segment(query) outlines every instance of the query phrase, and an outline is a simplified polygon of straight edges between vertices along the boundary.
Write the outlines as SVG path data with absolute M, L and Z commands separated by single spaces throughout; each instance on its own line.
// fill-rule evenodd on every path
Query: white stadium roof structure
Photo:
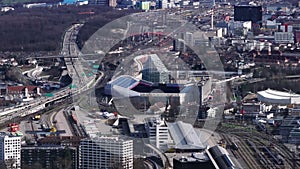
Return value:
M 257 92 L 257 97 L 259 101 L 267 103 L 278 104 L 284 105 L 291 104 L 300 104 L 300 95 L 298 94 L 287 92 L 285 92 L 269 89 L 266 90 Z
M 114 79 L 105 85 L 104 91 L 106 95 L 109 95 L 120 98 L 123 97 L 129 98 L 127 97 L 133 97 L 140 96 L 142 92 L 143 93 L 146 93 L 150 91 L 152 93 L 156 91 L 155 89 L 160 89 L 159 92 L 161 89 L 162 93 L 158 92 L 162 95 L 170 93 L 180 93 L 181 89 L 185 87 L 184 85 L 176 84 L 163 84 L 161 85 L 157 83 L 153 83 L 145 80 L 141 80 L 131 76 L 127 75 L 122 75 Z
M 130 97 L 139 96 L 139 93 L 131 90 L 134 87 L 140 83 L 140 80 L 131 76 L 127 75 L 123 75 L 109 82 L 105 87 L 105 93 L 108 94 L 112 95 L 116 97 Z
M 191 124 L 182 122 L 183 121 L 178 121 L 174 123 L 167 123 L 168 128 L 169 126 L 169 131 L 173 140 L 174 140 L 175 146 L 174 148 L 179 149 L 200 149 L 202 150 L 206 148 L 207 147 L 203 145 L 198 135 Z

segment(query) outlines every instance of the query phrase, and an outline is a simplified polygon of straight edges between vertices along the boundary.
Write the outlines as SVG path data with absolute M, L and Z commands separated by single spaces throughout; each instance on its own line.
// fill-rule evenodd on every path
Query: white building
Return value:
M 275 42 L 278 43 L 294 43 L 294 36 L 292 32 L 275 32 L 274 34 Z
M 133 140 L 127 140 L 117 137 L 108 137 L 100 136 L 98 137 L 90 138 L 81 140 L 79 148 L 79 168 L 84 169 L 109 168 L 116 167 L 124 169 L 133 169 Z
M 269 103 L 282 105 L 295 104 L 300 104 L 300 95 L 295 93 L 289 92 L 278 91 L 270 89 L 268 89 L 266 90 L 257 92 L 257 96 L 258 100 L 265 103 Z
M 168 144 L 172 142 L 171 138 L 170 137 L 168 127 L 165 122 L 166 121 L 159 119 L 161 118 L 148 118 L 144 120 L 146 121 L 145 125 L 146 131 L 149 137 L 150 144 L 151 144 L 162 150 L 166 150 L 168 148 Z
M 12 168 L 16 169 L 20 169 L 21 167 L 21 137 L 17 136 L 15 136 L 5 133 L 0 133 L 0 161 L 5 161 L 6 164 L 8 169 Z

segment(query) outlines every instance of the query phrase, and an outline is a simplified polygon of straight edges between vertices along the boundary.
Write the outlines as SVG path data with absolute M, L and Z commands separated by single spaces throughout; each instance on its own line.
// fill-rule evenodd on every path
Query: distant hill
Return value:
M 0 0 L 0 4 L 5 5 L 14 5 L 18 4 L 33 3 L 53 3 L 62 2 L 62 0 Z
M 111 10 L 104 12 L 103 13 L 103 14 L 95 16 L 89 19 L 85 24 L 80 30 L 77 39 L 77 43 L 80 49 L 83 47 L 85 41 L 87 41 L 93 34 L 94 33 L 103 26 L 111 21 L 115 20 L 116 19 L 130 14 L 135 12 L 139 12 L 139 10 L 127 9 L 129 10 Z
M 103 25 L 111 20 L 124 15 L 124 11 L 115 10 L 111 8 L 107 8 L 95 6 L 59 6 L 61 7 L 41 8 L 33 8 L 29 9 L 23 8 L 16 8 L 15 10 L 4 13 L 0 13 L 0 35 L 1 39 L 0 44 L 0 51 L 5 52 L 5 51 L 16 52 L 22 51 L 26 52 L 49 51 L 54 51 L 58 52 L 61 48 L 62 38 L 65 30 L 73 24 L 85 20 L 88 18 L 96 18 L 91 20 L 96 22 L 94 23 L 88 22 L 87 26 L 85 26 L 82 34 L 80 40 L 85 40 L 96 27 Z

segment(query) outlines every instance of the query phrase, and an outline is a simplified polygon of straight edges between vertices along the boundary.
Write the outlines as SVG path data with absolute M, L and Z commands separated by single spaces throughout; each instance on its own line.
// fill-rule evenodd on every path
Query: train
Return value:
M 236 143 L 232 143 L 231 148 L 234 150 L 238 150 L 239 149 Z
M 269 147 L 268 149 L 265 145 L 263 148 L 263 149 L 266 153 L 267 151 L 268 156 L 273 159 L 276 164 L 279 165 L 283 165 L 283 159 L 273 154 L 269 149 Z

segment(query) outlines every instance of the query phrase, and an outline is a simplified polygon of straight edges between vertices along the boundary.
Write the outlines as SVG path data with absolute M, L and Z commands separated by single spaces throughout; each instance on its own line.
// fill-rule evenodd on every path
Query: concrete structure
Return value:
M 159 149 L 162 150 L 167 150 L 168 146 L 168 144 L 172 142 L 169 133 L 168 126 L 167 126 L 165 121 L 160 119 L 161 118 L 148 118 L 146 119 L 145 120 L 145 127 L 151 144 L 155 146 Z
M 21 167 L 21 137 L 12 135 L 5 133 L 0 133 L 0 161 L 5 162 L 8 167 L 8 169 L 14 168 L 20 169 Z
M 298 94 L 291 93 L 287 92 L 278 91 L 270 89 L 266 89 L 268 90 L 260 91 L 257 94 L 257 96 L 258 100 L 262 102 L 269 103 L 285 105 L 292 104 L 300 104 L 300 95 Z
M 90 138 L 82 140 L 79 147 L 79 169 L 102 168 L 107 168 L 116 167 L 124 169 L 133 169 L 133 140 L 127 140 L 117 137 L 108 137 L 100 136 L 98 137 Z
M 73 169 L 77 169 L 77 148 L 73 147 L 55 146 L 45 146 L 39 147 L 36 146 L 32 147 L 22 147 L 21 154 L 21 164 L 22 168 L 28 168 L 36 166 L 40 166 L 40 168 L 62 168 L 65 164 L 66 168 Z

